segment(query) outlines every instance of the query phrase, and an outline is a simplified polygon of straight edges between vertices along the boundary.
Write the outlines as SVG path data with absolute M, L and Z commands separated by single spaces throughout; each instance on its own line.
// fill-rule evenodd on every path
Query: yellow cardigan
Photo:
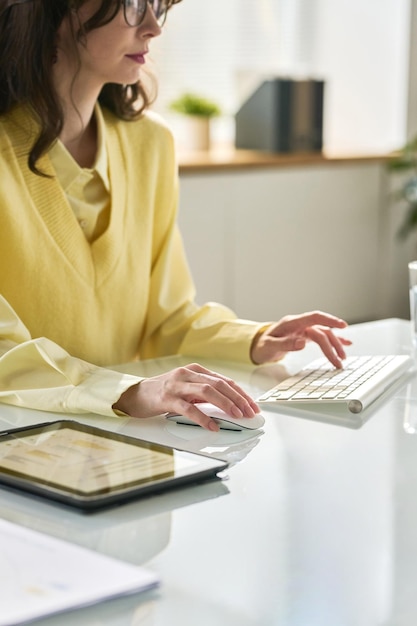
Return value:
M 149 113 L 137 122 L 122 122 L 104 110 L 111 190 L 111 212 L 109 226 L 100 237 L 91 243 L 86 240 L 57 180 L 48 155 L 40 159 L 39 166 L 50 178 L 36 176 L 27 168 L 27 153 L 37 130 L 34 122 L 21 108 L 0 120 L 0 354 L 0 399 L 5 402 L 49 410 L 113 414 L 111 406 L 125 389 L 138 379 L 102 369 L 116 363 L 174 354 L 249 362 L 250 342 L 263 325 L 238 319 L 228 308 L 212 303 L 200 307 L 194 302 L 195 292 L 176 223 L 177 201 L 177 172 L 171 133 L 155 115 Z

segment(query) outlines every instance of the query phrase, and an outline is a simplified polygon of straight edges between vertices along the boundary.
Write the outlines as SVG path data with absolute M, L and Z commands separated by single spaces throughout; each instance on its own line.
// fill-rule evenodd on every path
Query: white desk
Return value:
M 160 441 L 226 458 L 234 465 L 227 471 L 228 479 L 164 494 L 88 516 L 35 499 L 0 490 L 0 517 L 19 523 L 157 571 L 162 581 L 160 590 L 47 619 L 41 625 L 125 626 L 414 626 L 417 622 L 417 377 L 402 384 L 365 414 L 366 422 L 358 429 L 281 413 L 265 413 L 266 421 L 263 434 L 211 433 L 196 428 L 167 424 L 162 417 L 145 420 L 82 417 L 86 422 L 151 440 Z M 409 323 L 397 319 L 353 326 L 345 333 L 354 340 L 352 354 L 409 352 Z M 249 369 L 219 363 L 216 368 L 232 375 L 256 396 L 272 384 L 273 378 L 282 372 L 282 365 Z M 0 428 L 56 419 L 57 415 L 0 406 Z M 147 375 L 165 370 L 187 360 L 170 358 L 135 365 L 129 369 Z M 318 354 L 315 345 L 287 358 L 288 369 L 296 368 Z

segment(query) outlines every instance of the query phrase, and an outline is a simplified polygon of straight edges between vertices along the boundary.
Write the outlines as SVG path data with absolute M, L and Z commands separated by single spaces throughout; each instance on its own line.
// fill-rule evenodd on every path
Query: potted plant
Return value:
M 171 102 L 169 108 L 173 111 L 186 117 L 187 121 L 188 135 L 188 148 L 196 150 L 208 150 L 210 147 L 210 120 L 221 113 L 220 107 L 214 102 L 200 95 L 187 92 Z
M 397 199 L 406 203 L 406 213 L 402 224 L 398 233 L 400 237 L 404 239 L 417 229 L 417 137 L 409 142 L 390 159 L 388 163 L 389 169 L 394 172 L 403 174 L 407 172 L 410 172 L 395 195 Z

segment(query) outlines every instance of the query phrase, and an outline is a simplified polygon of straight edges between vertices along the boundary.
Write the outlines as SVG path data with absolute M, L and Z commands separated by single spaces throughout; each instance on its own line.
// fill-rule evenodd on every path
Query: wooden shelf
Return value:
M 179 168 L 181 174 L 256 168 L 273 168 L 322 165 L 327 164 L 334 164 L 350 162 L 365 162 L 386 161 L 390 156 L 386 154 L 370 155 L 328 155 L 324 153 L 302 153 L 282 154 L 243 150 L 225 147 L 215 148 L 206 152 L 179 152 L 178 156 Z

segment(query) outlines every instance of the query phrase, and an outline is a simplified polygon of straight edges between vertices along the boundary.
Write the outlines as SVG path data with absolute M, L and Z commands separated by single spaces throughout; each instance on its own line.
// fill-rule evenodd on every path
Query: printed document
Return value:
M 142 591 L 155 587 L 159 581 L 155 574 L 140 567 L 125 563 L 109 557 L 0 519 L 0 626 L 11 626 L 40 618 L 52 614 L 96 603 L 106 599 Z

